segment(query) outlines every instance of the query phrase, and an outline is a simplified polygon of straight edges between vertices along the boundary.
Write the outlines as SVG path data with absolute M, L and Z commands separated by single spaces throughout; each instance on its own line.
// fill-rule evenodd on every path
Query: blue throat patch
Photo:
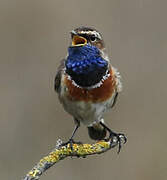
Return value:
M 86 46 L 70 47 L 69 46 L 68 52 L 69 54 L 66 61 L 66 71 L 71 77 L 75 82 L 78 85 L 84 87 L 88 87 L 94 85 L 99 82 L 102 79 L 106 72 L 108 66 L 108 62 L 101 57 L 100 55 L 100 51 L 94 46 L 88 45 L 84 45 Z

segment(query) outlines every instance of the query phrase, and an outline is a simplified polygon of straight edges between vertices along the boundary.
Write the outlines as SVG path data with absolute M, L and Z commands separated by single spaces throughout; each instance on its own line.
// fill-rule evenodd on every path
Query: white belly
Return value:
M 60 97 L 60 100 L 63 105 L 65 110 L 69 113 L 75 118 L 82 122 L 84 125 L 88 126 L 92 124 L 93 123 L 100 121 L 105 111 L 111 108 L 113 101 L 114 93 L 113 96 L 108 100 L 103 102 L 97 103 L 86 102 L 80 101 L 72 101 L 70 100 L 65 96 Z

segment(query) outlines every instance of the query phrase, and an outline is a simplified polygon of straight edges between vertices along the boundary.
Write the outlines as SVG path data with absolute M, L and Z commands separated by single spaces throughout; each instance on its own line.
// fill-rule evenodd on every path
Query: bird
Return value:
M 107 53 L 102 35 L 99 31 L 92 27 L 81 26 L 81 27 L 76 28 L 69 33 L 71 38 L 70 44 L 68 48 L 67 56 L 61 61 L 59 66 L 57 72 L 54 83 L 54 88 L 58 95 L 59 101 L 63 106 L 66 112 L 73 116 L 75 126 L 72 135 L 69 139 L 70 144 L 73 144 L 75 142 L 73 138 L 81 123 L 87 127 L 89 136 L 92 139 L 97 141 L 105 139 L 109 131 L 109 138 L 116 136 L 118 140 L 119 148 L 118 152 L 120 152 L 122 142 L 121 137 L 126 143 L 127 139 L 125 135 L 121 133 L 116 133 L 113 131 L 105 124 L 103 116 L 105 112 L 113 108 L 116 103 L 118 95 L 122 89 L 121 76 L 117 69 L 112 66 L 111 61 Z

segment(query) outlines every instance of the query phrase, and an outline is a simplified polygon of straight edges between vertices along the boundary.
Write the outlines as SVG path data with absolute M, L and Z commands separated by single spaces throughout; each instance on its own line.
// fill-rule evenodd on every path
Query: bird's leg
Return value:
M 118 93 L 117 91 L 113 101 L 111 108 L 113 108 L 115 105 L 118 97 Z
M 79 121 L 76 119 L 74 119 L 75 123 L 75 125 L 74 129 L 72 133 L 72 135 L 69 140 L 65 143 L 62 144 L 65 145 L 70 144 L 70 147 L 72 151 L 73 149 L 73 143 L 74 145 L 75 141 L 73 139 L 76 132 L 80 126 L 80 121 Z M 78 143 L 78 144 L 82 142 L 75 142 Z
M 116 133 L 114 132 L 109 128 L 102 122 L 99 123 L 109 132 L 109 139 L 113 137 L 113 136 L 117 137 L 118 145 L 118 154 L 120 152 L 122 145 L 122 140 L 124 144 L 127 142 L 127 139 L 125 135 L 121 133 Z

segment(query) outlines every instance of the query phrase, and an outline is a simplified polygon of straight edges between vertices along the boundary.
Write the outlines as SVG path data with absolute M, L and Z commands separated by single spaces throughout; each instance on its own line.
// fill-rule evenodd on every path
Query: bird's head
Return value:
M 89 45 L 94 46 L 99 49 L 102 50 L 106 47 L 104 47 L 104 42 L 102 36 L 96 29 L 88 27 L 80 27 L 78 28 L 77 28 L 71 31 L 71 39 L 72 41 L 71 46 L 74 47 Z

